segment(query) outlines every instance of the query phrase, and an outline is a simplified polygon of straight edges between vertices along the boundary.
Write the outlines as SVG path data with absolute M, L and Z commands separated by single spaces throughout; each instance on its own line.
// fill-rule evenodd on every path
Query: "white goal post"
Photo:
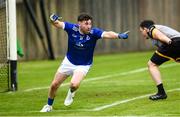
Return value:
M 10 90 L 14 90 L 13 91 L 17 90 L 17 34 L 16 17 L 16 0 L 7 0 L 8 22 L 8 31 L 9 47 L 9 53 L 10 69 Z
M 16 24 L 16 0 L 7 0 L 8 2 L 7 6 L 8 5 L 7 9 L 8 7 L 8 16 L 9 14 L 8 19 L 8 35 L 10 47 L 10 54 L 9 52 L 10 56 L 10 60 L 13 61 L 17 61 L 17 33 L 16 29 L 17 31 Z

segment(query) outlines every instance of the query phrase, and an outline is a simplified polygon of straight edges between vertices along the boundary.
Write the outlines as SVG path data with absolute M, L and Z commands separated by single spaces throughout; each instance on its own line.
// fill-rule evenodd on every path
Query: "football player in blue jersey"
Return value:
M 83 13 L 78 16 L 78 23 L 76 24 L 61 21 L 59 16 L 53 14 L 50 16 L 50 20 L 55 27 L 63 29 L 67 32 L 68 36 L 68 49 L 65 57 L 62 63 L 58 69 L 56 73 L 49 89 L 48 98 L 47 104 L 42 108 L 40 112 L 48 112 L 52 110 L 52 106 L 55 96 L 56 92 L 58 88 L 68 76 L 72 76 L 70 87 L 63 105 L 68 106 L 72 104 L 74 95 L 75 95 L 75 91 L 79 88 L 81 82 L 84 78 L 88 72 L 92 64 L 93 60 L 93 55 L 95 46 L 98 39 L 127 39 L 129 34 L 125 33 L 118 33 L 111 31 L 105 31 L 101 29 L 92 27 L 93 19 L 89 14 Z

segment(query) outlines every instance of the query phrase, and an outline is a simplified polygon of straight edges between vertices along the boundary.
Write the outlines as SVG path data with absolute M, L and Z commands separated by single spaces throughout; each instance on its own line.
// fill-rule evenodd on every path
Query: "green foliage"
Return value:
M 43 61 L 21 62 L 18 65 L 18 82 L 19 88 L 17 92 L 0 93 L 0 116 L 180 116 L 180 101 L 179 99 L 180 95 L 179 90 L 172 91 L 168 92 L 168 98 L 165 100 L 155 101 L 151 101 L 146 97 L 139 99 L 134 100 L 113 106 L 108 107 L 104 109 L 97 111 L 93 111 L 93 109 L 106 105 L 109 105 L 119 101 L 130 99 L 148 94 L 156 93 L 156 88 L 146 68 L 147 66 L 147 62 L 151 56 L 153 52 L 140 52 L 138 53 L 119 54 L 109 55 L 100 55 L 94 57 L 94 63 L 90 71 L 87 76 L 82 83 L 75 97 L 74 102 L 70 107 L 65 107 L 63 104 L 68 88 L 68 85 L 64 85 L 58 90 L 53 107 L 55 109 L 49 113 L 39 113 L 40 109 L 46 104 L 47 98 L 48 88 L 54 76 L 54 74 L 59 66 L 62 60 L 48 61 Z M 174 89 L 180 88 L 179 82 L 180 80 L 178 76 L 180 75 L 179 68 L 180 70 L 180 65 L 172 62 L 168 62 L 162 66 L 168 66 L 169 64 L 172 66 L 166 67 L 161 67 L 160 69 L 162 73 L 163 80 L 165 88 L 168 91 Z M 65 83 L 69 82 L 70 78 L 65 82 Z M 29 90 L 29 89 L 37 88 L 33 90 Z M 139 72 L 137 69 L 141 69 Z M 137 72 L 131 72 L 136 70 Z

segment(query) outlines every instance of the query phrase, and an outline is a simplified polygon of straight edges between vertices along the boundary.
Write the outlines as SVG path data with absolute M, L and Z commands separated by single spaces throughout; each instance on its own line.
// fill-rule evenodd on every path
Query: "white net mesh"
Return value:
M 6 0 L 0 0 L 0 92 L 6 91 L 8 90 L 9 80 L 9 66 L 7 52 L 8 54 L 7 49 L 8 51 L 7 42 L 7 21 L 6 12 L 7 14 L 6 9 Z

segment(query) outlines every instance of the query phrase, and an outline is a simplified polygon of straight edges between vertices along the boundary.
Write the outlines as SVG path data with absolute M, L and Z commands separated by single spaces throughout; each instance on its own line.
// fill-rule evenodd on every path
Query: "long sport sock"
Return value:
M 48 98 L 48 105 L 50 105 L 50 107 L 53 103 L 54 99 Z
M 163 84 L 162 83 L 158 85 L 157 86 L 158 90 L 158 94 L 166 94 L 164 88 L 163 89 Z

